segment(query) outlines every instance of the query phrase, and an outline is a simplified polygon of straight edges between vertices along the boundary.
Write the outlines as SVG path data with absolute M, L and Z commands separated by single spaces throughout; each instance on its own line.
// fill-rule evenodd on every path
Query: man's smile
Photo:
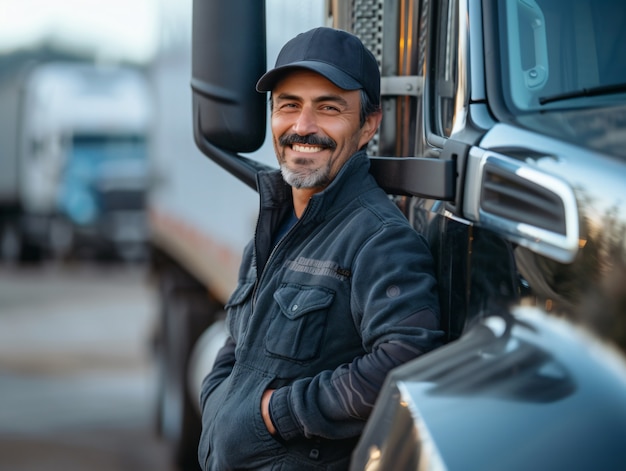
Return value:
M 324 150 L 324 148 L 319 146 L 310 146 L 298 144 L 294 144 L 293 143 L 292 148 L 295 152 L 306 153 L 313 153 L 320 152 Z
M 279 144 L 285 148 L 293 150 L 295 153 L 304 154 L 312 154 L 321 152 L 327 150 L 331 150 L 335 149 L 337 145 L 335 141 L 328 137 L 324 137 L 317 135 L 304 135 L 304 136 L 293 133 L 282 135 L 279 139 Z

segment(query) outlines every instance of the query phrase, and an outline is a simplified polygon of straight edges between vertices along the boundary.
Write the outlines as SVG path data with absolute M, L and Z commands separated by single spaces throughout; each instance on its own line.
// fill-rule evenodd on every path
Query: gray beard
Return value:
M 330 167 L 326 166 L 318 169 L 312 170 L 295 171 L 290 169 L 282 163 L 280 167 L 284 181 L 291 186 L 298 189 L 307 188 L 322 188 L 327 186 L 330 182 Z

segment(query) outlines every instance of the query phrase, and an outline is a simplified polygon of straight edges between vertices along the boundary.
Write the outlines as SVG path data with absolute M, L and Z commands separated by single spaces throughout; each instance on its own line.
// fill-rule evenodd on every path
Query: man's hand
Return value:
M 268 430 L 271 435 L 276 435 L 276 430 L 274 426 L 270 417 L 269 408 L 269 404 L 271 396 L 275 389 L 268 389 L 263 392 L 261 403 L 261 411 L 263 420 Z

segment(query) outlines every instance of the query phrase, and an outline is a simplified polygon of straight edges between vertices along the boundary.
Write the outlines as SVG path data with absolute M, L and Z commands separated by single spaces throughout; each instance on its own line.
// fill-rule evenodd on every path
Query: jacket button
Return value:
M 315 460 L 319 459 L 319 450 L 317 449 L 312 449 L 309 454 L 309 458 L 313 460 Z
M 296 304 L 295 303 L 292 307 L 292 311 L 294 312 L 298 310 L 299 306 Z

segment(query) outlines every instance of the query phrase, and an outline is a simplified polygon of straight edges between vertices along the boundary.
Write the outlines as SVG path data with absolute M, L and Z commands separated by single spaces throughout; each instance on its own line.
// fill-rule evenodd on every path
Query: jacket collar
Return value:
M 370 160 L 365 151 L 361 150 L 354 154 L 343 166 L 328 187 L 311 198 L 304 215 L 308 219 L 318 221 L 323 219 L 331 212 L 341 209 L 343 204 L 338 205 L 334 203 L 351 201 L 364 191 L 376 186 L 376 182 L 369 173 Z M 261 200 L 261 207 L 266 209 L 283 207 L 292 204 L 291 187 L 285 183 L 279 170 L 260 172 L 257 178 L 257 184 Z

